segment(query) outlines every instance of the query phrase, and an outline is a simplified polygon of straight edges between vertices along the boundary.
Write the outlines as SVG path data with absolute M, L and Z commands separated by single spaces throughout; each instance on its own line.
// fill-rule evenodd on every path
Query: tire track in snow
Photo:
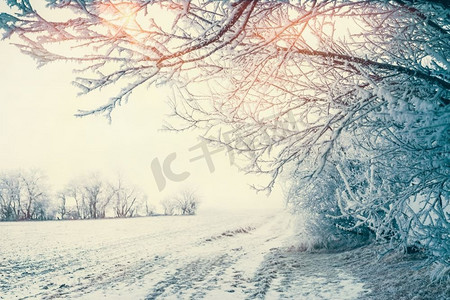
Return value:
M 235 299 L 243 299 L 249 297 L 260 282 L 254 280 L 253 273 L 264 259 L 264 255 L 275 245 L 279 245 L 288 224 L 285 218 L 272 216 L 265 219 L 254 227 L 239 228 L 226 231 L 220 234 L 207 239 L 198 245 L 197 249 L 192 249 L 190 260 L 186 258 L 187 262 L 177 267 L 176 271 L 172 273 L 156 284 L 151 292 L 147 295 L 145 299 L 220 299 L 224 297 L 216 295 L 217 290 Z

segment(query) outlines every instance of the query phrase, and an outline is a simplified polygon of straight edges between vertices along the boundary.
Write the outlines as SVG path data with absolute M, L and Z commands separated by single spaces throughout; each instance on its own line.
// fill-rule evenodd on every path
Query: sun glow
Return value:
M 99 14 L 102 18 L 102 23 L 112 29 L 114 29 L 117 31 L 131 31 L 139 30 L 139 25 L 136 20 L 138 14 L 142 7 L 140 4 L 132 2 L 119 2 L 115 3 L 111 2 L 103 2 L 98 5 Z

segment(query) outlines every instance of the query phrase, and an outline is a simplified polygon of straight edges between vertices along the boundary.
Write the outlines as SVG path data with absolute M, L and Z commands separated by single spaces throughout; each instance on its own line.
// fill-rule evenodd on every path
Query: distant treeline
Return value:
M 44 172 L 37 170 L 15 171 L 0 173 L 0 221 L 43 220 L 57 220 L 96 219 L 108 217 L 120 217 L 149 216 L 155 214 L 155 207 L 148 203 L 148 197 L 135 186 L 129 184 L 120 178 L 112 182 L 106 180 L 95 174 L 71 180 L 64 188 L 55 193 L 51 193 Z M 194 193 L 189 191 L 184 191 L 178 195 L 161 202 L 165 215 L 192 215 L 196 213 L 198 206 L 198 199 Z

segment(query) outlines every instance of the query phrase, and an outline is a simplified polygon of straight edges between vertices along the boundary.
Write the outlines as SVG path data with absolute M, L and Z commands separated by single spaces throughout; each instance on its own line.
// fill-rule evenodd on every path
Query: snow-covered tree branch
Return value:
M 288 202 L 297 207 L 307 206 L 316 214 L 330 219 L 339 228 L 356 232 L 373 232 L 380 239 L 388 239 L 403 247 L 417 242 L 437 256 L 442 264 L 449 269 L 450 123 L 450 9 L 446 1 L 202 1 L 120 1 L 50 0 L 40 12 L 30 0 L 6 0 L 12 11 L 0 14 L 0 26 L 4 35 L 41 65 L 54 61 L 73 61 L 79 63 L 79 75 L 74 82 L 83 95 L 101 90 L 110 97 L 102 106 L 77 112 L 77 116 L 102 114 L 109 118 L 116 107 L 127 101 L 134 90 L 144 86 L 170 85 L 174 91 L 173 114 L 177 118 L 166 127 L 173 130 L 200 129 L 206 139 L 240 154 L 243 171 L 269 175 L 268 184 L 259 189 L 270 191 L 281 174 L 291 173 L 292 187 Z M 313 194 L 324 184 L 331 193 L 322 201 Z

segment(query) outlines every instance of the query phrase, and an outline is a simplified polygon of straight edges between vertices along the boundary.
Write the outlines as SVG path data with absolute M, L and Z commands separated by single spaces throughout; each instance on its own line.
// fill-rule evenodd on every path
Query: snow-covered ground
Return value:
M 188 217 L 150 217 L 146 218 L 70 221 L 0 223 L 0 299 L 53 299 L 57 298 L 106 299 L 284 299 L 354 299 L 366 293 L 362 283 L 343 270 L 335 267 L 323 256 L 289 256 L 284 249 L 295 242 L 293 235 L 295 226 L 292 217 L 284 213 L 251 212 L 229 213 L 222 212 Z

